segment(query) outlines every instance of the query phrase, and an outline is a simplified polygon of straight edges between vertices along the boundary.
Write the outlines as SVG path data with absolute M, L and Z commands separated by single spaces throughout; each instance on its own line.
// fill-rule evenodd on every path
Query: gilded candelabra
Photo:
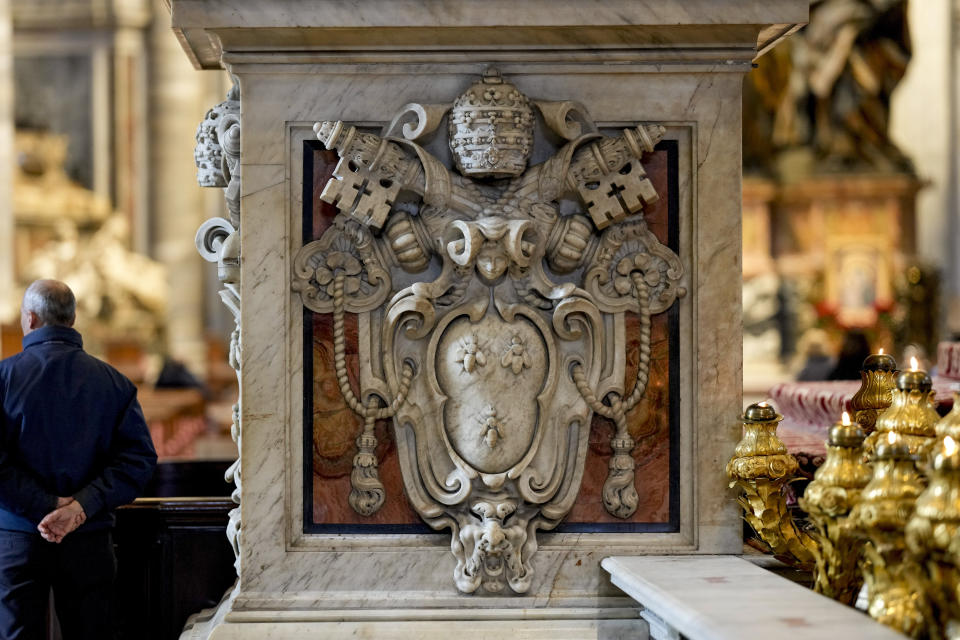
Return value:
M 917 499 L 915 512 L 907 526 L 906 533 L 908 546 L 921 562 L 925 573 L 925 590 L 935 610 L 936 621 L 946 637 L 953 639 L 960 638 L 960 447 L 957 440 L 950 435 L 945 435 L 936 445 L 932 458 L 929 486 Z M 943 425 L 945 430 L 957 428 L 960 415 L 960 398 L 955 398 L 954 410 L 937 426 Z
M 848 517 L 854 506 L 860 501 L 862 489 L 869 483 L 873 471 L 863 461 L 864 432 L 858 423 L 850 421 L 845 411 L 842 420 L 830 428 L 826 458 L 798 503 L 807 513 L 816 530 L 814 553 L 816 562 L 814 588 L 819 592 L 846 604 L 853 604 L 862 584 L 862 578 L 858 566 L 864 539 L 857 534 Z
M 773 407 L 765 403 L 749 405 L 742 418 L 743 436 L 726 468 L 727 475 L 732 479 L 730 486 L 738 488 L 738 499 L 746 520 L 775 556 L 792 565 L 810 570 L 814 567 L 816 542 L 795 524 L 787 508 L 783 487 L 791 480 L 798 467 L 796 459 L 788 453 L 786 447 L 776 434 L 777 427 L 782 418 Z
M 905 532 L 906 525 L 912 515 L 917 498 L 924 490 L 924 482 L 916 464 L 917 456 L 911 452 L 911 444 L 895 430 L 888 430 L 875 448 L 873 477 L 862 493 L 861 500 L 850 513 L 850 521 L 867 539 L 864 549 L 863 574 L 868 590 L 868 613 L 876 620 L 914 638 L 938 638 L 936 626 L 931 624 L 932 612 L 925 591 L 922 571 L 907 547 Z M 878 428 L 886 415 L 878 419 Z
M 895 387 L 896 363 L 895 358 L 881 351 L 877 354 L 872 354 L 864 360 L 861 371 L 861 387 L 851 399 L 850 405 L 854 420 L 863 430 L 866 435 L 874 431 L 877 418 L 891 405 L 893 398 L 893 391 Z
M 960 443 L 960 385 L 953 393 L 953 405 L 951 411 L 936 424 L 935 429 L 938 439 L 938 443 L 942 445 L 942 439 L 949 435 L 955 442 Z
M 876 419 L 876 431 L 867 437 L 864 446 L 867 454 L 873 454 L 877 446 L 886 439 L 888 433 L 893 432 L 901 436 L 901 442 L 909 448 L 911 454 L 918 457 L 924 464 L 936 437 L 936 425 L 940 418 L 934 407 L 935 394 L 932 389 L 932 382 L 926 372 L 917 370 L 916 359 L 913 359 L 911 370 L 901 372 L 896 378 L 896 388 L 892 393 L 892 405 Z
M 781 418 L 766 402 L 749 406 L 743 416 L 744 435 L 726 469 L 749 524 L 776 557 L 796 567 L 814 569 L 815 590 L 848 604 L 854 600 L 862 582 L 867 586 L 869 614 L 878 621 L 914 638 L 960 640 L 960 392 L 954 393 L 954 408 L 942 421 L 935 411 L 931 378 L 913 363 L 912 369 L 895 375 L 895 361 L 880 353 L 865 360 L 861 388 L 851 402 L 852 410 L 869 425 L 875 418 L 875 431 L 865 438 L 862 427 L 847 415 L 830 429 L 826 459 L 798 503 L 808 514 L 814 530 L 806 532 L 793 521 L 782 490 L 797 470 L 797 463 L 775 433 Z M 883 410 L 886 388 L 889 392 L 890 406 Z M 872 469 L 864 460 L 870 454 Z

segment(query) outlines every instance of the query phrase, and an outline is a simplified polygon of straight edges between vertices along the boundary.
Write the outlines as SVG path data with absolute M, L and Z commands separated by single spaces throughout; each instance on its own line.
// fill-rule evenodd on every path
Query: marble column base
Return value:
M 404 609 L 349 611 L 233 611 L 233 593 L 229 593 L 217 608 L 204 611 L 190 618 L 180 640 L 299 640 L 318 636 L 329 640 L 367 638 L 387 640 L 406 640 L 410 638 L 425 640 L 449 640 L 453 632 L 459 640 L 482 640 L 507 637 L 517 640 L 648 640 L 649 628 L 647 621 L 641 618 L 639 608 L 606 609 L 526 610 Z

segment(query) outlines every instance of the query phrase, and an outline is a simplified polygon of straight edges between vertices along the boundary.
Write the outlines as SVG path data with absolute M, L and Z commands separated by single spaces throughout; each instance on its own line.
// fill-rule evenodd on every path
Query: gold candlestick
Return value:
M 782 490 L 784 485 L 791 480 L 799 465 L 776 434 L 776 429 L 782 418 L 773 407 L 765 403 L 749 405 L 743 416 L 743 436 L 725 470 L 732 481 L 730 486 L 739 489 L 738 499 L 746 520 L 775 556 L 789 564 L 807 569 L 813 569 L 816 544 L 812 538 L 796 526 L 786 506 L 786 499 Z
M 861 500 L 861 490 L 871 481 L 872 471 L 863 460 L 864 433 L 859 424 L 850 421 L 848 413 L 844 412 L 841 420 L 830 429 L 826 458 L 798 503 L 806 511 L 817 532 L 815 555 L 815 590 L 846 604 L 852 604 L 863 584 L 858 565 L 864 541 L 856 532 L 848 517 L 853 507 Z
M 942 440 L 945 436 L 949 436 L 956 442 L 960 443 L 960 388 L 955 387 L 953 393 L 953 406 L 950 412 L 945 416 L 936 424 L 935 429 L 938 438 Z
M 932 612 L 922 586 L 924 582 L 919 566 L 910 555 L 907 548 L 904 529 L 913 512 L 916 500 L 925 487 L 915 462 L 916 458 L 904 437 L 894 432 L 887 431 L 875 449 L 873 477 L 863 491 L 860 502 L 851 511 L 850 521 L 867 539 L 864 549 L 863 573 L 868 589 L 868 613 L 876 620 L 914 638 L 929 637 Z
M 930 485 L 917 499 L 915 512 L 906 528 L 907 542 L 910 549 L 921 561 L 926 570 L 925 592 L 934 606 L 941 633 L 948 637 L 957 637 L 960 626 L 960 447 L 954 437 L 946 434 L 938 443 L 934 450 L 930 474 Z M 955 402 L 954 413 L 958 409 Z M 953 629 L 952 634 L 946 629 Z
M 897 433 L 908 447 L 912 455 L 919 456 L 921 460 L 925 460 L 936 436 L 936 425 L 940 418 L 933 406 L 935 395 L 932 389 L 932 381 L 926 372 L 918 370 L 916 358 L 912 358 L 911 370 L 902 372 L 896 377 L 896 389 L 892 391 L 893 398 L 891 406 L 876 419 L 876 430 L 866 438 L 864 447 L 867 454 L 872 454 L 880 442 L 884 440 L 889 432 Z
M 895 385 L 896 362 L 894 358 L 881 349 L 879 353 L 868 356 L 864 361 L 861 371 L 861 386 L 851 400 L 850 406 L 854 416 L 854 421 L 860 425 L 865 433 L 869 434 L 874 431 L 876 421 L 879 415 L 889 408 L 892 402 Z

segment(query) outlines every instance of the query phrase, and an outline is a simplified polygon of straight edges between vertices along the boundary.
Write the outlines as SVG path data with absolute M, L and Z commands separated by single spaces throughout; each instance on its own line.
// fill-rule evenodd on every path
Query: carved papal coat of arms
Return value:
M 602 136 L 580 104 L 531 100 L 492 69 L 449 105 L 407 105 L 380 136 L 341 122 L 322 121 L 313 126 L 319 140 L 341 158 L 320 197 L 340 210 L 334 224 L 319 239 L 302 247 L 295 258 L 293 284 L 307 309 L 333 315 L 336 376 L 346 404 L 365 420 L 352 467 L 350 505 L 360 514 L 376 513 L 386 496 L 377 470 L 375 421 L 392 417 L 406 496 L 430 527 L 451 529 L 456 585 L 461 591 L 527 591 L 531 585 L 538 530 L 553 530 L 570 510 L 580 490 L 591 418 L 597 412 L 617 425 L 602 503 L 613 516 L 629 518 L 638 502 L 626 415 L 643 397 L 649 374 L 651 316 L 667 310 L 684 291 L 682 262 L 648 230 L 642 211 L 659 197 L 644 169 L 643 159 L 665 133 L 659 125 L 640 125 Z M 613 331 L 627 311 L 639 316 L 641 340 L 636 378 L 628 386 L 606 374 L 626 356 Z M 361 313 L 361 357 L 372 363 L 355 389 L 346 367 L 344 313 Z M 566 141 L 548 160 L 529 168 L 537 119 Z M 454 167 L 449 167 L 418 143 L 446 123 Z

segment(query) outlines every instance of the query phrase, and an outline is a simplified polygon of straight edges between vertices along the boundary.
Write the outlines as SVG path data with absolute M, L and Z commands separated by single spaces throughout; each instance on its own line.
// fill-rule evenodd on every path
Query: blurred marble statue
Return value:
M 814 0 L 811 4 L 809 24 L 797 34 L 762 58 L 745 84 L 744 143 L 744 163 L 747 168 L 761 169 L 781 160 L 799 163 L 793 170 L 808 170 L 816 165 L 820 171 L 872 170 L 882 172 L 910 172 L 910 162 L 889 138 L 888 129 L 890 97 L 904 74 L 911 55 L 911 46 L 906 23 L 906 0 Z
M 76 294 L 78 323 L 82 326 L 89 345 L 96 351 L 113 339 L 131 340 L 145 347 L 156 346 L 162 338 L 167 295 L 166 272 L 162 265 L 130 249 L 130 229 L 125 215 L 113 211 L 109 202 L 70 180 L 63 168 L 67 142 L 65 137 L 36 131 L 17 131 L 18 164 L 14 182 L 14 199 L 18 261 L 16 269 L 20 294 L 27 283 L 40 278 L 54 278 L 68 283 Z
M 68 146 L 67 136 L 42 131 L 21 129 L 15 132 L 17 165 L 14 177 L 14 210 L 19 221 L 60 220 L 64 218 L 85 225 L 101 223 L 113 213 L 110 202 L 71 180 L 64 168 Z

